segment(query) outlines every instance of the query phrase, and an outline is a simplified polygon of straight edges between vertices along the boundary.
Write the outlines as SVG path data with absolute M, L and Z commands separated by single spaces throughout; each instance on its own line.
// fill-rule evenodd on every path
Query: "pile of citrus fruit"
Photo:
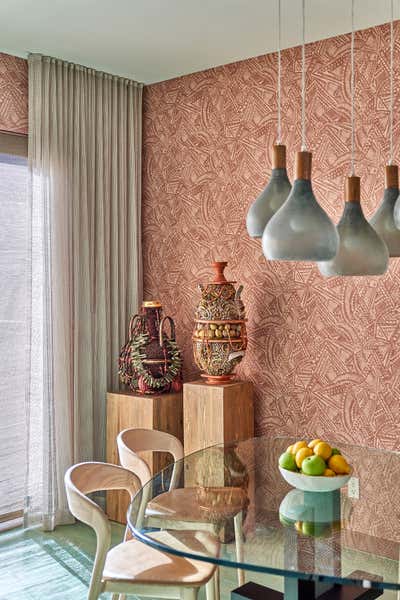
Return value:
M 315 439 L 308 443 L 305 441 L 299 441 L 288 447 L 286 451 L 279 457 L 279 466 L 284 469 L 312 476 L 323 476 L 332 477 L 338 475 L 350 474 L 351 468 L 347 461 L 342 455 L 339 449 L 332 447 L 324 441 L 319 439 Z

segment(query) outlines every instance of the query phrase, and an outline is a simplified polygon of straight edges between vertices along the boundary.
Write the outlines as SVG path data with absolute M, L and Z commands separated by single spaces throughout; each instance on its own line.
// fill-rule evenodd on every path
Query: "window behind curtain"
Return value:
M 27 192 L 28 186 L 27 141 L 25 137 L 0 133 L 0 522 L 15 518 L 23 510 L 26 456 L 25 394 L 27 366 L 27 299 L 28 237 L 28 213 Z

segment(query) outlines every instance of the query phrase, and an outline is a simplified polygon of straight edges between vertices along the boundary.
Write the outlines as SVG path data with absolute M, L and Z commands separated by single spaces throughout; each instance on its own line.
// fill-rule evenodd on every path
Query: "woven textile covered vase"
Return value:
M 244 306 L 240 296 L 243 289 L 241 285 L 236 291 L 233 281 L 227 281 L 223 272 L 227 264 L 226 262 L 216 262 L 212 265 L 215 271 L 215 277 L 213 281 L 207 284 L 200 284 L 201 298 L 195 314 L 195 325 L 192 338 L 194 358 L 197 366 L 203 371 L 202 377 L 206 378 L 207 382 L 216 384 L 226 382 L 233 378 L 233 371 L 244 355 L 247 344 L 246 323 Z
M 130 321 L 129 332 L 129 338 L 121 351 L 119 359 L 119 373 L 121 382 L 129 386 L 132 391 L 147 394 L 178 392 L 182 387 L 182 356 L 175 339 L 175 326 L 171 316 L 162 317 L 162 304 L 157 301 L 144 301 L 142 306 L 140 314 L 133 316 Z M 164 325 L 167 320 L 170 326 L 170 336 L 164 330 Z

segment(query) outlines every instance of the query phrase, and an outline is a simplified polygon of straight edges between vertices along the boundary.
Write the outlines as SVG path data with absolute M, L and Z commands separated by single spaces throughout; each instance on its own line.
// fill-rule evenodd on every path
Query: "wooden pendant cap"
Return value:
M 295 179 L 311 180 L 312 153 L 305 151 L 301 151 L 296 153 L 295 170 Z
M 346 178 L 345 189 L 345 201 L 349 202 L 360 203 L 360 177 L 356 176 L 350 176 Z
M 396 165 L 386 165 L 385 170 L 385 187 L 386 189 L 391 188 L 398 188 L 399 186 L 399 179 L 398 166 Z
M 275 169 L 285 169 L 286 167 L 286 146 L 284 145 L 277 144 L 273 146 L 272 168 Z

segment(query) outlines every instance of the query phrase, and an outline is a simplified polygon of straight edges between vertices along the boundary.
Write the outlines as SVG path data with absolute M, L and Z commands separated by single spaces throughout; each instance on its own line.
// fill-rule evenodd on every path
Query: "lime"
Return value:
M 322 457 L 317 455 L 313 455 L 308 457 L 303 460 L 301 467 L 304 474 L 314 476 L 319 476 L 323 474 L 326 468 L 326 464 Z
M 279 461 L 279 466 L 284 469 L 292 471 L 297 471 L 297 467 L 294 455 L 288 452 L 285 452 L 280 456 Z
M 332 455 L 341 455 L 341 453 L 339 449 L 337 448 L 332 448 Z
M 325 524 L 310 522 L 303 522 L 302 527 L 302 534 L 314 537 L 318 537 L 322 536 L 326 533 L 327 527 Z

